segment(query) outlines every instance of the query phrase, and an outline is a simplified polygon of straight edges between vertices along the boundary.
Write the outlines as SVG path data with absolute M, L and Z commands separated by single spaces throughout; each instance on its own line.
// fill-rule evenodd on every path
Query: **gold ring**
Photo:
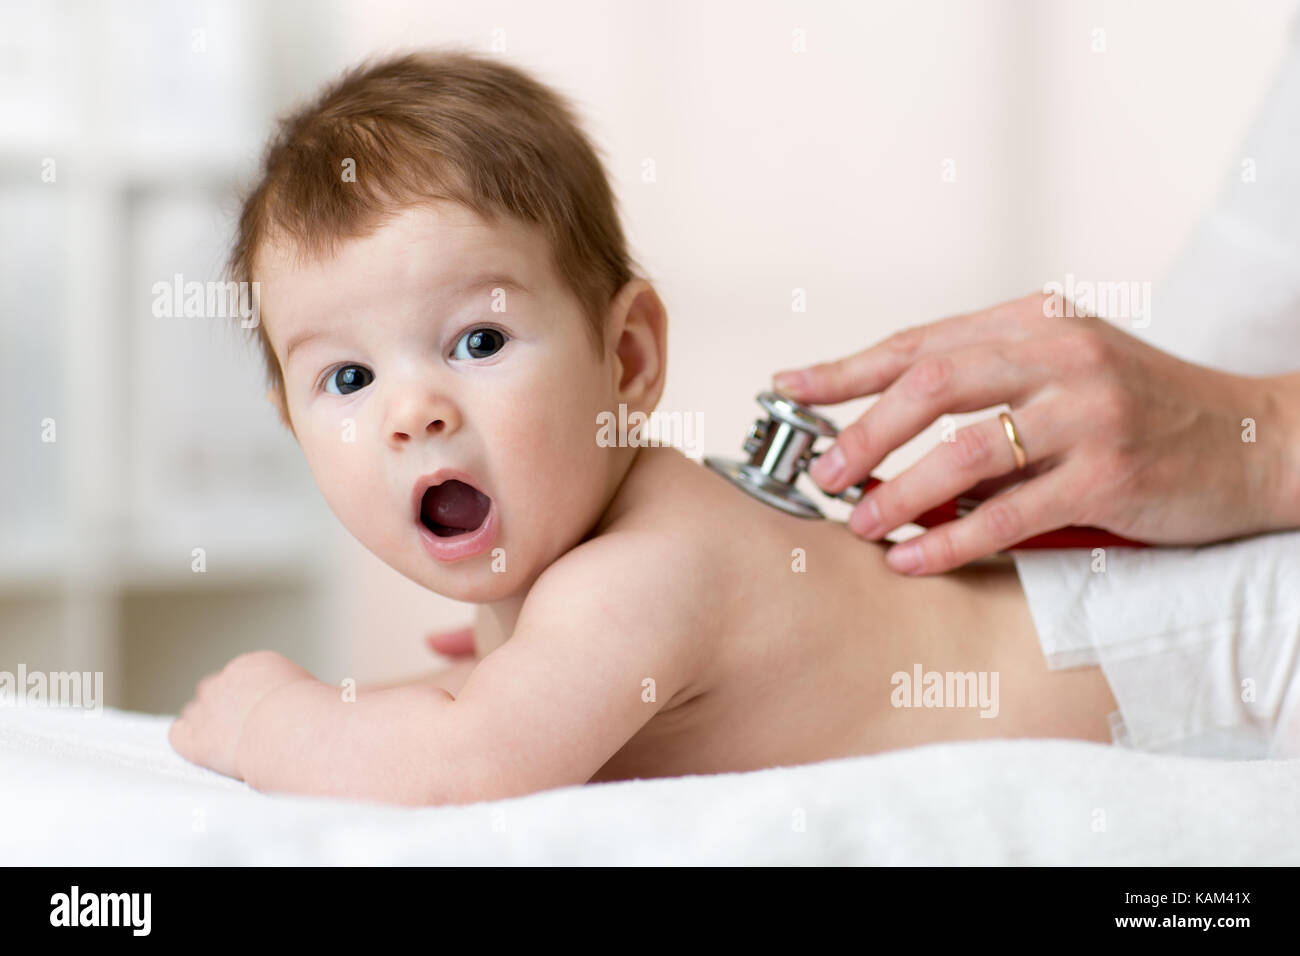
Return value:
M 1012 446 L 1015 457 L 1017 470 L 1024 468 L 1027 461 L 1027 455 L 1019 436 L 1010 416 L 1005 412 L 1000 412 L 999 417 L 1006 435 Z

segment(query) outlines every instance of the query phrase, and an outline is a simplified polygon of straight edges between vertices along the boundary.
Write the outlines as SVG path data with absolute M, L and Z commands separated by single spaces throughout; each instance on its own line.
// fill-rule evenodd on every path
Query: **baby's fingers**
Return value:
M 192 703 L 184 709 L 179 717 L 173 721 L 168 731 L 168 742 L 179 755 L 192 762 L 196 762 L 196 745 L 193 723 L 187 719 L 186 713 L 191 711 Z
M 474 634 L 473 626 L 450 631 L 438 632 L 432 632 L 425 638 L 429 649 L 436 653 L 449 656 L 457 656 L 475 653 Z

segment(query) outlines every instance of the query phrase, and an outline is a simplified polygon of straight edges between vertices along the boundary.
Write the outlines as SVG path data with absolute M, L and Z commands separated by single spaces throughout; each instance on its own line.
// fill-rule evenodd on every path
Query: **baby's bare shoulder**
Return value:
M 559 618 L 586 633 L 600 653 L 628 652 L 670 676 L 673 690 L 685 690 L 695 685 L 703 663 L 702 650 L 713 643 L 709 638 L 721 622 L 710 578 L 714 572 L 698 550 L 686 546 L 664 531 L 619 528 L 584 542 L 551 564 L 535 582 L 520 613 L 520 622 L 543 617 Z
M 539 577 L 533 588 L 572 594 L 587 594 L 602 602 L 617 601 L 628 606 L 654 605 L 690 605 L 691 592 L 709 586 L 715 565 L 706 549 L 699 548 L 669 525 L 654 529 L 635 527 L 613 528 L 576 546 L 550 565 Z
M 735 526 L 728 516 L 725 494 L 738 495 L 734 489 L 673 448 L 646 449 L 595 533 L 548 566 L 531 588 L 520 616 L 568 606 L 571 614 L 589 615 L 635 640 L 650 640 L 698 673 L 702 649 L 712 647 L 733 621 L 732 599 L 735 569 Z

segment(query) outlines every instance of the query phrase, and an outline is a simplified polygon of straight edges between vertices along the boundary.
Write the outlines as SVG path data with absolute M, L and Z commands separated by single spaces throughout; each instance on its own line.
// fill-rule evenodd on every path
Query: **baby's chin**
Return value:
M 404 555 L 401 562 L 385 561 L 393 568 L 411 580 L 429 590 L 451 599 L 467 603 L 483 604 L 506 600 L 520 593 L 525 587 L 523 576 L 507 565 L 504 549 L 498 549 L 496 555 L 489 552 L 451 562 L 438 562 L 421 553 L 412 558 Z
M 491 571 L 490 559 L 469 559 L 452 566 L 425 572 L 414 580 L 432 591 L 450 599 L 467 603 L 484 604 L 506 600 L 516 595 L 522 588 L 517 576 Z
M 451 599 L 468 603 L 489 603 L 508 599 L 525 590 L 525 581 L 513 558 L 508 565 L 504 546 L 452 561 L 440 561 L 430 556 L 420 544 L 391 537 L 379 540 L 353 532 L 352 536 L 370 553 L 399 574 L 426 589 Z

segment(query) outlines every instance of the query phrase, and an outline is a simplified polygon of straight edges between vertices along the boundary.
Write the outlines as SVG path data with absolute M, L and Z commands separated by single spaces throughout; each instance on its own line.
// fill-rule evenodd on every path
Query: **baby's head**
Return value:
M 559 95 L 515 69 L 468 53 L 429 53 L 402 56 L 351 71 L 304 108 L 281 121 L 266 151 L 258 181 L 244 204 L 228 270 L 233 280 L 260 283 L 260 323 L 256 328 L 270 380 L 269 396 L 292 431 L 330 508 L 362 545 L 409 578 L 452 598 L 480 603 L 514 596 L 595 527 L 637 452 L 597 443 L 597 415 L 619 409 L 652 411 L 664 385 L 667 319 L 654 289 L 635 273 L 602 164 Z

